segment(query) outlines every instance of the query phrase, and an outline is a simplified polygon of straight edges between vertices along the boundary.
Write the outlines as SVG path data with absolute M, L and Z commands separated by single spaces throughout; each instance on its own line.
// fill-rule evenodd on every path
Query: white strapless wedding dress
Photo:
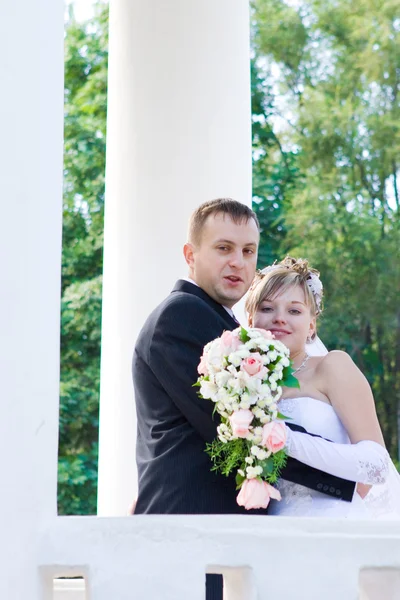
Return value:
M 354 519 L 377 518 L 400 518 L 400 477 L 391 463 L 389 479 L 384 485 L 374 485 L 364 500 L 355 491 L 352 502 L 348 502 L 330 497 L 322 493 L 288 481 L 281 479 L 277 485 L 282 497 L 281 501 L 271 501 L 269 515 L 312 517 L 333 517 Z M 308 397 L 281 399 L 279 403 L 279 409 L 281 413 L 288 417 L 290 421 L 303 427 L 310 433 L 316 434 L 328 440 L 342 444 L 351 444 L 347 433 L 339 418 L 330 404 Z

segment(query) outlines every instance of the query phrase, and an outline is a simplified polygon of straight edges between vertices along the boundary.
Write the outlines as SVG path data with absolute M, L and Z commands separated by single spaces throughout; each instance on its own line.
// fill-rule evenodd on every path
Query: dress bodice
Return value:
M 319 435 L 334 442 L 343 443 L 349 443 L 349 439 L 346 431 L 338 416 L 331 405 L 325 402 L 309 397 L 299 397 L 295 398 L 284 398 L 279 401 L 279 411 L 288 418 L 288 422 L 292 422 L 305 428 L 307 432 Z
M 336 499 L 319 492 L 285 480 L 280 480 L 277 485 L 282 497 L 282 501 L 271 501 L 269 514 L 287 516 L 307 516 L 364 518 L 366 511 L 359 494 L 355 494 L 351 503 Z M 319 435 L 324 438 L 333 442 L 344 444 L 350 443 L 347 433 L 341 421 L 331 405 L 322 401 L 309 397 L 299 397 L 295 398 L 282 398 L 278 404 L 280 413 L 287 417 L 287 421 L 304 427 L 307 432 Z

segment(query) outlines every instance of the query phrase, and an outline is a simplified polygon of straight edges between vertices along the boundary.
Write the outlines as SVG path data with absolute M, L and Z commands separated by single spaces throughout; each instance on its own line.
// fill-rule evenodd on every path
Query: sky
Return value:
M 66 0 L 66 5 L 73 4 L 74 8 L 75 16 L 78 21 L 84 21 L 88 19 L 92 16 L 93 12 L 93 8 L 94 0 Z

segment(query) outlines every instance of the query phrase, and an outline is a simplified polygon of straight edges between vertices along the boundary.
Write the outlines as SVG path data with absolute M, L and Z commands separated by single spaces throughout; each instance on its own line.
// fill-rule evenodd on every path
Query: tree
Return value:
M 260 224 L 260 245 L 258 259 L 258 265 L 264 266 L 273 262 L 279 255 L 280 246 L 285 237 L 284 212 L 283 200 L 285 196 L 289 192 L 300 175 L 296 163 L 297 158 L 295 152 L 284 150 L 271 124 L 275 112 L 274 99 L 271 87 L 261 73 L 255 59 L 251 61 L 252 107 L 252 141 L 253 163 L 253 207 L 258 217 Z
M 386 441 L 393 456 L 397 454 L 398 435 L 397 418 L 400 402 L 399 362 L 400 358 L 399 312 L 396 298 L 400 281 L 399 256 L 399 200 L 397 180 L 400 142 L 398 92 L 399 86 L 399 27 L 395 2 L 373 2 L 369 0 L 312 0 L 293 7 L 280 0 L 259 0 L 254 3 L 254 44 L 257 62 L 264 65 L 264 77 L 274 91 L 273 103 L 281 108 L 280 136 L 282 147 L 296 154 L 296 163 L 301 175 L 286 192 L 282 202 L 286 234 L 281 244 L 281 251 L 307 257 L 321 270 L 328 299 L 326 316 L 320 328 L 328 346 L 347 350 L 367 376 L 373 388 Z M 270 118 L 271 127 L 276 129 L 280 122 Z
M 62 283 L 61 346 L 61 374 L 58 501 L 60 514 L 88 514 L 96 512 L 98 427 L 101 317 L 104 185 L 106 121 L 108 8 L 105 4 L 99 4 L 95 18 L 88 24 L 79 24 L 71 15 L 66 27 L 65 50 L 65 133 Z

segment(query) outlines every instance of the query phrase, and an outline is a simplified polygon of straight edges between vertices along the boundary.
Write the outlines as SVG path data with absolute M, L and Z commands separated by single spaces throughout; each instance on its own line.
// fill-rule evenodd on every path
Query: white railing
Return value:
M 400 598 L 400 523 L 247 516 L 136 516 L 125 518 L 60 517 L 42 535 L 39 555 L 42 578 L 47 595 L 43 597 L 59 600 L 204 600 L 205 573 L 223 573 L 225 580 L 225 600 L 291 600 L 295 598 L 311 600 L 388 600 Z M 84 576 L 86 580 L 58 581 L 53 592 L 53 577 Z

